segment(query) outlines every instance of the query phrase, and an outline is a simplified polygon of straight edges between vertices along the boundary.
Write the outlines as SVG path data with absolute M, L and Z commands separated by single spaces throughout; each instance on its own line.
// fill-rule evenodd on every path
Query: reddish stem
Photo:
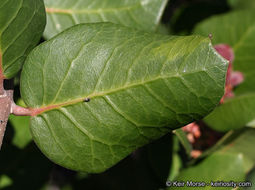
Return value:
M 25 108 L 17 105 L 13 102 L 12 101 L 11 109 L 11 113 L 17 116 L 30 116 L 32 115 L 32 111 L 28 108 Z
M 12 103 L 11 109 L 11 113 L 17 116 L 32 116 L 32 117 L 42 113 L 48 110 L 50 110 L 58 107 L 61 105 L 53 105 L 41 108 L 27 108 L 16 105 L 13 101 Z

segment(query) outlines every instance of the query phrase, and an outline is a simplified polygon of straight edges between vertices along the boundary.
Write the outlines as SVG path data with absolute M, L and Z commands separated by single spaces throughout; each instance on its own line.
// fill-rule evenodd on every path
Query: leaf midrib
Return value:
M 93 93 L 86 96 L 84 95 L 83 97 L 79 98 L 69 101 L 59 103 L 55 104 L 48 104 L 50 105 L 34 108 L 30 108 L 31 112 L 31 116 L 36 116 L 45 112 L 47 112 L 51 110 L 60 108 L 65 106 L 72 105 L 77 103 L 84 102 L 84 100 L 88 98 L 91 100 L 94 98 L 102 97 L 106 95 L 112 94 L 121 91 L 126 90 L 131 88 L 140 86 L 144 86 L 149 83 L 154 82 L 158 80 L 162 80 L 172 78 L 180 78 L 186 75 L 197 73 L 204 72 L 210 76 L 206 71 L 202 69 L 202 70 L 186 73 L 170 76 L 158 76 L 153 79 L 136 83 L 129 84 L 121 87 L 108 90 L 101 92 L 93 92 Z
M 109 8 L 91 9 L 79 9 L 81 10 L 75 9 L 66 9 L 50 7 L 46 7 L 46 12 L 50 14 L 96 14 L 113 12 L 120 11 L 126 11 L 138 8 L 138 7 L 142 5 L 140 3 L 130 6 L 126 6 L 113 8 Z

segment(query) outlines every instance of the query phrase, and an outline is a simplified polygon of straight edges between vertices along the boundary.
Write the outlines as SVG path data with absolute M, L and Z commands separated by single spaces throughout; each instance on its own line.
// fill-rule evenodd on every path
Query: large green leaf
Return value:
M 82 23 L 108 22 L 112 22 L 118 24 L 148 31 L 154 31 L 159 23 L 161 17 L 168 0 L 112 0 L 72 0 L 68 1 L 58 0 L 44 0 L 47 14 L 47 22 L 46 29 L 44 35 L 47 39 L 52 37 L 71 26 Z
M 213 43 L 216 44 L 223 43 L 228 44 L 232 47 L 234 51 L 235 57 L 233 65 L 235 70 L 241 71 L 244 75 L 245 79 L 243 83 L 235 90 L 235 94 L 242 94 L 248 92 L 255 91 L 255 63 L 254 65 L 255 59 L 255 18 L 255 10 L 247 10 L 245 11 L 239 11 L 213 17 L 206 20 L 198 25 L 195 30 L 195 34 L 201 34 L 207 36 L 211 33 L 213 36 Z
M 222 105 L 218 107 L 211 113 L 206 117 L 204 119 L 205 122 L 212 128 L 219 131 L 226 131 L 234 129 L 242 128 L 243 127 L 247 124 L 255 119 L 255 94 L 251 92 L 251 94 L 244 95 L 231 99 L 227 101 Z
M 192 190 L 203 189 L 228 189 L 230 190 L 234 188 L 230 187 L 217 187 L 213 186 L 211 182 L 216 182 L 220 181 L 229 182 L 233 181 L 234 182 L 244 181 L 245 177 L 244 163 L 243 154 L 220 153 L 216 153 L 211 155 L 200 163 L 195 166 L 187 168 L 180 172 L 179 176 L 172 182 L 177 181 L 185 183 L 183 187 L 176 187 L 173 182 L 172 185 L 169 189 L 188 189 Z M 187 182 L 203 182 L 206 184 L 201 187 L 188 186 Z
M 226 61 L 216 53 L 208 38 L 198 36 L 178 37 L 146 33 L 132 29 L 109 23 L 98 23 L 96 24 L 84 24 L 75 26 L 36 48 L 28 57 L 21 74 L 21 92 L 24 102 L 31 108 L 34 115 L 31 120 L 31 129 L 33 138 L 44 153 L 55 162 L 68 168 L 90 172 L 99 172 L 104 170 L 116 163 L 138 147 L 158 138 L 169 131 L 201 118 L 210 112 L 218 103 L 224 92 L 225 74 L 227 67 Z
M 1 0 L 0 7 L 0 70 L 2 66 L 3 73 L 6 78 L 10 78 L 14 76 L 21 68 L 24 61 L 27 55 L 31 50 L 38 42 L 43 32 L 45 25 L 46 19 L 44 7 L 42 0 Z

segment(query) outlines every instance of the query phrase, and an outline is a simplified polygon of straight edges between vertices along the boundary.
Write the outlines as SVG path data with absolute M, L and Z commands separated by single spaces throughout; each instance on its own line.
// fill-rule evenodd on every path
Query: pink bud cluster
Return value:
M 227 60 L 229 61 L 229 64 L 227 72 L 225 88 L 225 93 L 220 102 L 221 103 L 223 103 L 226 98 L 234 97 L 233 88 L 243 82 L 244 78 L 243 74 L 241 72 L 237 71 L 233 71 L 233 67 L 234 53 L 231 47 L 225 44 L 217 44 L 219 45 L 215 45 L 214 47 L 219 54 Z

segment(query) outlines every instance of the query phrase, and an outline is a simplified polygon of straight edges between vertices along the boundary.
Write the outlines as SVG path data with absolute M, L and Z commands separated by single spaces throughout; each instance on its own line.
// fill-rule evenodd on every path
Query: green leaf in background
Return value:
M 214 153 L 229 154 L 241 154 L 243 155 L 245 172 L 248 173 L 255 165 L 255 154 L 254 150 L 255 136 L 255 129 L 251 128 L 242 128 L 244 129 L 234 130 L 230 131 L 223 136 L 214 146 L 207 150 L 199 157 L 195 160 L 191 161 L 190 165 L 191 164 L 193 164 L 205 157 Z
M 182 167 L 182 162 L 181 157 L 178 153 L 180 149 L 180 145 L 179 140 L 177 137 L 178 136 L 173 136 L 173 144 L 172 157 L 171 166 L 168 177 L 168 181 L 171 181 L 175 179 L 179 174 Z
M 198 25 L 194 31 L 194 33 L 203 35 L 208 36 L 208 34 L 213 34 L 213 45 L 222 43 L 230 45 L 234 51 L 235 57 L 233 65 L 235 70 L 237 70 L 243 73 L 245 78 L 243 83 L 239 85 L 235 91 L 236 95 L 255 91 L 255 63 L 254 65 L 255 59 L 255 18 L 255 10 L 248 10 L 244 11 L 238 11 L 212 17 L 202 22 Z
M 245 172 L 248 173 L 255 165 L 255 154 L 254 150 L 255 138 L 255 129 L 245 128 L 246 129 L 239 130 L 235 132 L 232 136 L 233 137 L 231 141 L 230 139 L 226 145 L 227 146 L 222 146 L 222 148 L 217 152 L 226 153 L 241 153 L 243 156 L 245 161 L 244 164 L 245 168 Z
M 90 172 L 100 172 L 110 167 L 139 147 L 162 136 L 171 130 L 185 125 L 206 115 L 217 105 L 224 92 L 225 77 L 227 66 L 226 62 L 213 48 L 208 38 L 198 36 L 178 37 L 147 33 L 109 23 L 99 23 L 95 24 L 83 24 L 75 26 L 37 47 L 28 57 L 21 74 L 21 93 L 24 101 L 33 111 L 34 116 L 31 120 L 31 127 L 32 135 L 37 144 L 46 155 L 55 162 L 68 168 Z
M 242 154 L 218 153 L 214 153 L 208 157 L 200 163 L 195 166 L 182 170 L 179 175 L 175 180 L 184 182 L 185 186 L 181 188 L 183 190 L 188 189 L 192 190 L 203 189 L 207 190 L 212 189 L 233 189 L 228 187 L 215 187 L 211 186 L 211 181 L 215 182 L 220 181 L 228 182 L 231 181 L 237 182 L 245 180 L 244 161 Z M 187 181 L 200 182 L 204 182 L 209 184 L 209 185 L 201 188 L 197 187 L 187 187 L 186 184 Z M 181 187 L 171 187 L 168 189 L 179 189 Z
M 47 16 L 47 23 L 45 32 L 44 36 L 48 39 L 54 36 L 64 30 L 74 25 L 82 23 L 109 22 L 110 22 L 148 31 L 155 31 L 157 26 L 158 25 L 168 0 L 103 0 L 71 0 L 67 1 L 59 0 L 44 0 L 46 8 Z
M 237 182 L 240 181 L 244 181 L 244 176 L 254 168 L 255 164 L 255 154 L 254 150 L 255 136 L 255 129 L 246 128 L 242 129 L 228 132 L 217 144 L 210 149 L 204 152 L 202 156 L 192 161 L 193 164 L 197 163 L 197 164 L 181 171 L 180 175 L 176 178 L 174 180 L 184 181 L 188 180 L 189 181 L 226 181 L 224 182 L 231 181 Z M 208 186 L 202 189 L 218 189 L 215 187 Z M 202 162 L 198 163 L 199 160 L 203 159 Z M 189 187 L 189 189 L 196 189 L 198 188 L 193 188 Z M 222 190 L 222 187 L 218 188 Z
M 14 136 L 12 140 L 12 143 L 16 146 L 22 149 L 23 148 L 30 142 L 31 142 L 32 138 L 30 133 L 29 126 L 30 117 L 28 116 L 20 116 L 10 115 L 9 120 L 9 121 L 14 129 Z M 25 106 L 24 102 L 20 99 L 16 102 L 17 105 L 25 107 Z
M 230 99 L 227 101 L 222 105 L 218 107 L 206 117 L 204 119 L 205 123 L 215 130 L 219 131 L 223 131 L 223 132 L 244 127 L 244 126 L 255 119 L 255 93 L 250 93 L 252 94 L 248 94 L 236 97 L 237 98 Z
M 12 181 L 8 176 L 4 175 L 0 175 L 0 187 L 1 189 L 6 188 L 6 187 L 11 185 L 12 183 Z
M 248 9 L 255 8 L 255 1 L 253 0 L 228 0 L 229 3 L 232 8 L 237 9 Z
M 1 0 L 0 9 L 0 67 L 3 71 L 4 76 L 7 78 L 12 78 L 21 68 L 24 62 L 27 55 L 38 42 L 43 32 L 45 25 L 46 18 L 45 14 L 44 5 L 42 0 Z
M 10 115 L 9 120 L 12 125 L 14 128 L 15 133 L 13 139 L 13 144 L 18 147 L 20 148 L 24 148 L 32 139 L 29 129 L 29 125 L 30 117 L 28 116 L 18 116 Z

